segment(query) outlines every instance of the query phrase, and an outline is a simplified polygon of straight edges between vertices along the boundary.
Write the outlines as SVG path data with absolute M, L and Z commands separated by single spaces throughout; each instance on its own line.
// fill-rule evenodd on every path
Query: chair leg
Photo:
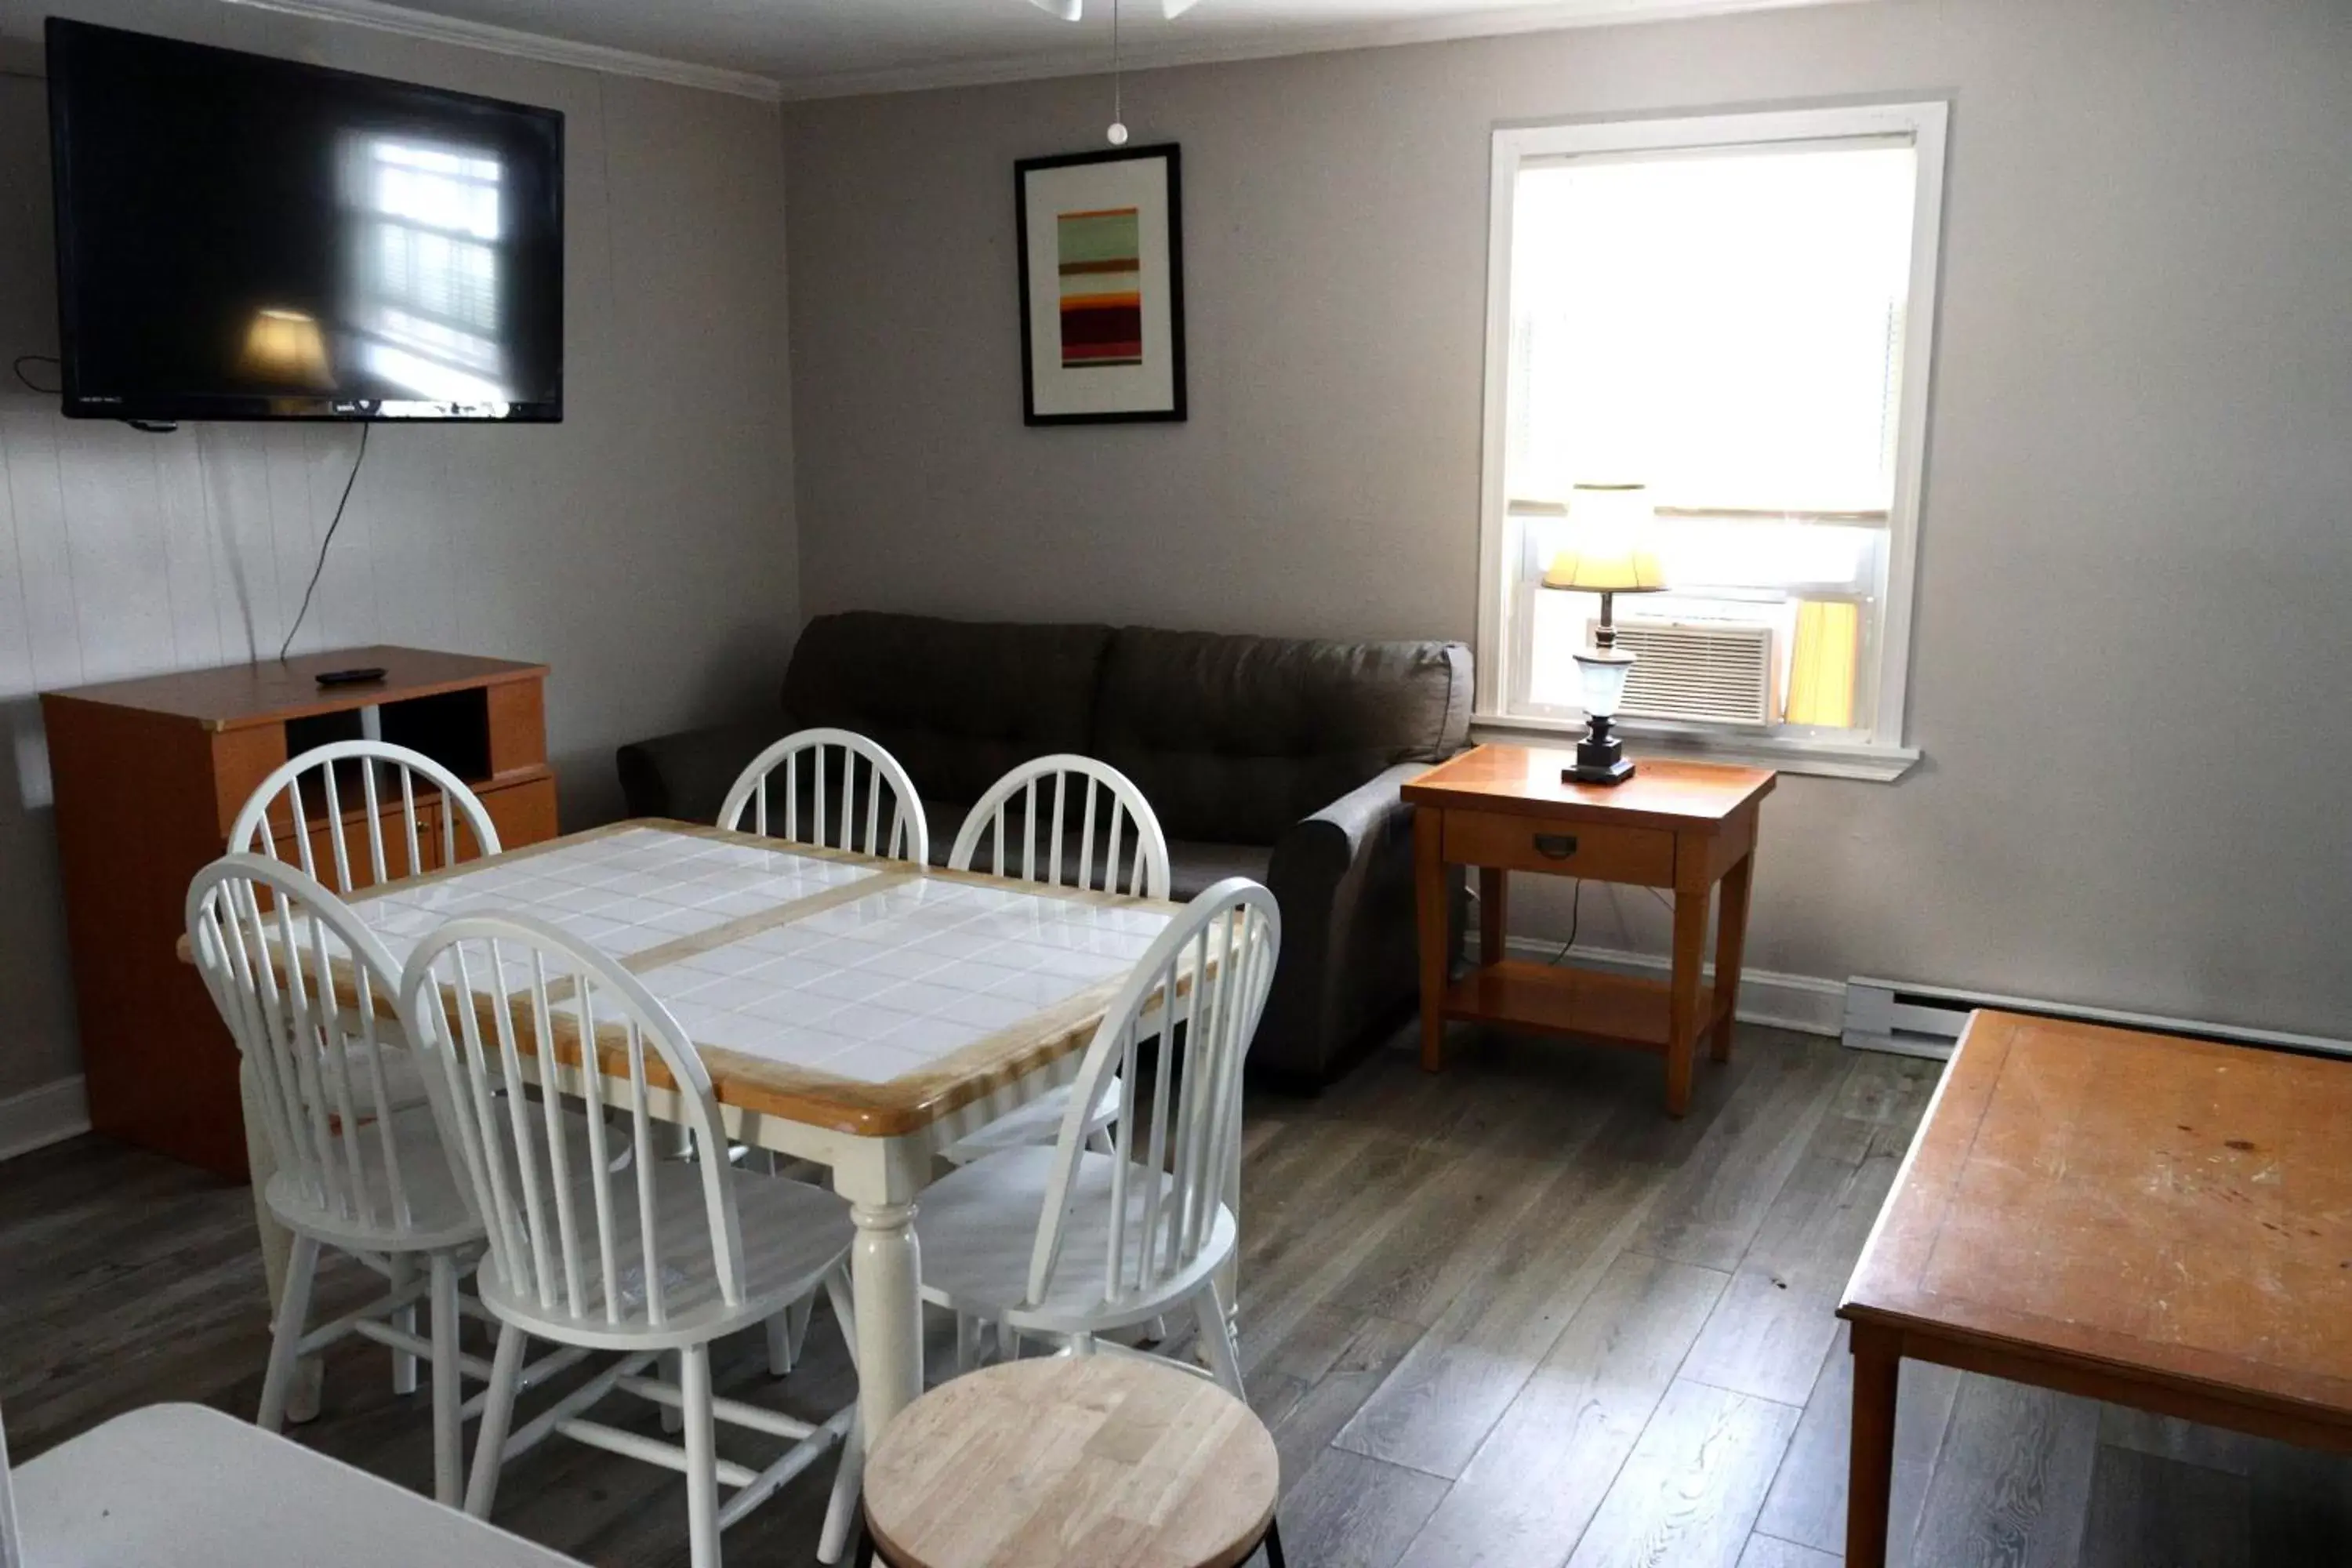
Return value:
M 981 1353 L 980 1347 L 983 1321 L 970 1312 L 959 1311 L 956 1315 L 957 1338 L 955 1369 L 959 1376 L 977 1369 Z
M 1232 1326 L 1220 1293 L 1213 1281 L 1192 1298 L 1200 1340 L 1217 1383 L 1239 1399 L 1246 1400 Z
M 465 1501 L 466 1512 L 485 1520 L 490 1515 L 499 1476 L 503 1449 L 508 1439 L 518 1381 L 529 1336 L 512 1324 L 501 1324 L 488 1385 L 485 1394 L 476 1437 L 476 1450 Z
M 460 1320 L 457 1262 L 452 1253 L 434 1252 L 429 1258 L 431 1298 L 430 1321 L 433 1358 L 431 1369 L 435 1450 L 436 1499 L 442 1505 L 455 1509 L 462 1503 L 462 1394 L 460 1357 Z
M 297 1370 L 297 1349 L 304 1332 L 320 1244 L 310 1236 L 298 1234 L 294 1239 L 275 1325 L 256 1425 L 274 1433 L 282 1429 L 289 1397 Z
M 1270 1519 L 1266 1533 L 1262 1542 L 1266 1560 L 1267 1568 L 1286 1568 L 1279 1534 L 1278 1519 Z
M 786 1318 L 790 1352 L 795 1363 L 801 1358 L 814 1312 L 815 1296 L 814 1292 L 786 1310 Z
M 720 1568 L 714 1422 L 709 1346 L 698 1343 L 678 1352 L 682 1395 L 691 1568 Z
M 846 1539 L 858 1521 L 864 1457 L 862 1426 L 854 1419 L 844 1438 L 816 1555 L 820 1563 L 832 1564 L 840 1562 Z
M 682 1406 L 665 1405 L 660 1407 L 659 1419 L 662 1432 L 674 1436 L 685 1429 L 688 1424 Z M 668 1352 L 662 1354 L 660 1362 L 662 1380 L 682 1387 L 684 1374 L 682 1352 Z
M 768 1355 L 771 1375 L 779 1378 L 788 1375 L 800 1358 L 814 1310 L 814 1296 L 813 1292 L 770 1319 L 765 1325 Z
M 404 1351 L 395 1350 L 392 1353 L 392 1386 L 394 1395 L 413 1395 L 419 1386 L 417 1358 Z M 410 1286 L 415 1279 L 415 1258 L 406 1253 L 391 1253 L 386 1259 L 389 1289 L 395 1292 Z M 397 1310 L 391 1321 L 392 1326 L 413 1336 L 417 1330 L 417 1310 L 414 1304 Z

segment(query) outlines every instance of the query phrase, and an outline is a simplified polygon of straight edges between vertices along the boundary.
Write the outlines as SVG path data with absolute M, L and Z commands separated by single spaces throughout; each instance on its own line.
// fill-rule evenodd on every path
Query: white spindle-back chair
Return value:
M 997 781 L 971 809 L 955 839 L 947 863 L 954 869 L 976 870 L 1008 878 L 1165 900 L 1171 883 L 1166 837 L 1141 791 L 1120 771 L 1088 757 L 1065 753 L 1041 757 L 1022 764 Z
M 295 1237 L 257 1421 L 270 1431 L 281 1426 L 298 1361 L 353 1332 L 386 1344 L 411 1367 L 420 1355 L 432 1363 L 436 1495 L 453 1506 L 458 1499 L 460 1407 L 457 1279 L 485 1234 L 447 1160 L 426 1107 L 401 1104 L 383 1049 L 399 1032 L 392 1012 L 399 972 L 379 941 L 335 895 L 307 873 L 263 855 L 229 854 L 194 878 L 185 905 L 186 925 L 195 964 L 244 1058 L 275 1167 L 264 1201 Z M 378 1300 L 310 1334 L 303 1332 L 320 1247 L 385 1260 L 392 1288 Z M 431 1342 L 413 1333 L 415 1304 L 430 1295 Z M 424 1255 L 428 1278 L 416 1280 L 413 1261 Z
M 1279 944 L 1279 910 L 1270 891 L 1249 879 L 1234 877 L 1205 890 L 1159 936 L 1110 1005 L 1084 1058 L 1056 1145 L 1003 1152 L 956 1171 L 923 1194 L 924 1296 L 955 1312 L 997 1321 L 1019 1335 L 1065 1340 L 1081 1353 L 1117 1348 L 1097 1338 L 1190 1305 L 1215 1378 L 1239 1397 L 1244 1390 L 1220 1270 L 1234 1251 L 1238 1228 L 1228 1198 L 1240 1149 L 1243 1065 L 1270 987 Z M 1087 1130 L 1115 1078 L 1129 1085 L 1106 1154 L 1086 1148 Z M 1140 1048 L 1156 1035 L 1159 1047 L 1144 1079 Z
M 815 728 L 797 731 L 770 745 L 750 763 L 726 795 L 717 823 L 721 827 L 921 865 L 929 862 L 929 839 L 922 805 L 908 773 L 885 748 L 866 737 L 841 729 Z M 771 805 L 770 780 L 779 773 L 780 800 Z
M 336 742 L 305 752 L 272 771 L 252 793 L 232 825 L 226 847 L 233 852 L 256 851 L 299 866 L 308 874 L 326 882 L 317 866 L 312 834 L 322 828 L 330 843 L 333 889 L 342 894 L 427 868 L 434 796 L 438 796 L 438 864 L 450 866 L 461 859 L 458 826 L 462 820 L 481 857 L 501 853 L 499 837 L 483 802 L 453 772 L 422 752 L 377 741 Z M 344 826 L 346 813 L 355 805 L 362 811 L 368 854 L 366 880 L 356 879 Z M 405 859 L 396 864 L 387 858 L 384 827 L 389 815 L 401 832 Z M 356 780 L 359 800 L 345 799 L 346 784 Z M 422 810 L 418 800 L 420 778 L 428 792 Z M 283 801 L 285 811 L 273 822 L 273 809 Z M 287 833 L 292 842 L 280 847 L 279 833 Z
M 230 852 L 257 852 L 294 865 L 343 894 L 461 859 L 460 823 L 470 836 L 476 856 L 500 854 L 500 839 L 484 804 L 455 773 L 425 753 L 375 740 L 330 742 L 300 753 L 274 770 L 254 789 L 234 821 L 226 843 Z M 394 1048 L 384 1063 L 394 1101 L 403 1107 L 425 1103 L 405 1052 Z M 416 1390 L 416 1365 L 410 1357 L 395 1353 L 393 1371 L 394 1392 L 405 1395 Z M 351 840 L 355 828 L 365 839 L 364 879 L 355 874 Z M 314 837 L 326 838 L 331 879 L 320 870 Z M 406 1285 L 407 1258 L 394 1255 L 394 1288 Z M 398 1328 L 414 1333 L 415 1314 L 412 1308 L 395 1316 Z M 397 831 L 398 858 L 388 852 L 386 821 Z M 361 815 L 355 824 L 346 815 L 356 805 Z
M 489 1255 L 477 1279 L 481 1299 L 501 1324 L 466 1503 L 472 1514 L 488 1516 L 501 1464 L 555 1433 L 682 1471 L 688 1479 L 690 1553 L 695 1568 L 716 1568 L 720 1532 L 851 1432 L 855 1405 L 817 1425 L 712 1394 L 709 1350 L 713 1340 L 773 1318 L 825 1289 L 846 1342 L 855 1344 L 845 1262 L 853 1233 L 845 1202 L 817 1187 L 739 1172 L 730 1161 L 711 1081 L 691 1042 L 662 1003 L 613 959 L 540 920 L 481 916 L 446 923 L 415 949 L 400 984 L 400 1013 L 415 1047 L 425 1054 L 435 1110 L 488 1223 Z M 617 1362 L 512 1432 L 514 1378 L 529 1337 L 621 1353 Z M 585 1411 L 616 1390 L 683 1412 L 683 1447 L 586 1418 Z M 792 1440 L 782 1458 L 761 1472 L 715 1457 L 714 1419 Z M 856 1446 L 846 1442 L 820 1558 L 837 1557 L 856 1493 Z M 664 1159 L 656 1110 L 685 1130 L 695 1159 Z M 676 1356 L 677 1384 L 646 1374 L 665 1355 Z M 589 1102 L 584 1118 L 560 1110 L 567 1095 Z M 721 1481 L 738 1489 L 720 1509 Z
M 1064 753 L 1041 757 L 1013 768 L 984 792 L 960 826 L 947 865 L 1025 881 L 1085 888 L 1165 900 L 1171 879 L 1166 838 L 1143 793 L 1120 771 L 1085 756 Z M 1071 1090 L 1065 1085 L 992 1121 L 943 1152 L 950 1162 L 962 1165 L 1009 1148 L 1050 1143 L 1056 1138 Z M 1089 1129 L 1097 1148 L 1108 1148 L 1101 1137 L 1121 1105 L 1120 1087 L 1115 1080 Z

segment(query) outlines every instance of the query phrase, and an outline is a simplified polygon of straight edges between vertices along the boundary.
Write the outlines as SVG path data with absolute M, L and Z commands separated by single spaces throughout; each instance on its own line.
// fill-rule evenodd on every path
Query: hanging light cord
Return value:
M 1114 100 L 1114 116 L 1109 138 L 1115 146 L 1124 141 L 1120 36 L 1120 0 L 1112 0 L 1112 60 Z

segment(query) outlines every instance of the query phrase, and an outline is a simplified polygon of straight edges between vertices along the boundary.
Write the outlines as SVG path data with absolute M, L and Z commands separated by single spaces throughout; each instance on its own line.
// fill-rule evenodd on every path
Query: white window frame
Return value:
M 1503 735 L 1558 736 L 1582 731 L 1581 722 L 1505 712 L 1507 609 L 1504 556 L 1509 535 L 1505 473 L 1508 423 L 1514 203 L 1518 173 L 1526 161 L 1580 154 L 1659 152 L 1908 136 L 1916 149 L 1917 175 L 1895 482 L 1878 588 L 1883 607 L 1876 643 L 1875 708 L 1869 734 L 1850 739 L 1769 735 L 1700 724 L 1621 719 L 1620 731 L 1651 745 L 1764 763 L 1796 772 L 1887 780 L 1901 776 L 1921 755 L 1904 743 L 1916 547 L 1933 362 L 1948 105 L 1939 100 L 1820 108 L 1505 127 L 1494 132 L 1492 152 L 1475 721 L 1482 731 Z

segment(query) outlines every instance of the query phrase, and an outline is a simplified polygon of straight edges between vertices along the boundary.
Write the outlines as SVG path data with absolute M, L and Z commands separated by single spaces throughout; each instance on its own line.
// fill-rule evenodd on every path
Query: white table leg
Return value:
M 860 1408 L 867 1452 L 894 1416 L 919 1395 L 924 1385 L 919 1250 L 914 1229 L 914 1195 L 926 1173 L 927 1152 L 905 1141 L 863 1140 L 851 1156 L 835 1166 L 835 1188 L 850 1202 L 856 1235 L 850 1253 L 856 1326 Z

